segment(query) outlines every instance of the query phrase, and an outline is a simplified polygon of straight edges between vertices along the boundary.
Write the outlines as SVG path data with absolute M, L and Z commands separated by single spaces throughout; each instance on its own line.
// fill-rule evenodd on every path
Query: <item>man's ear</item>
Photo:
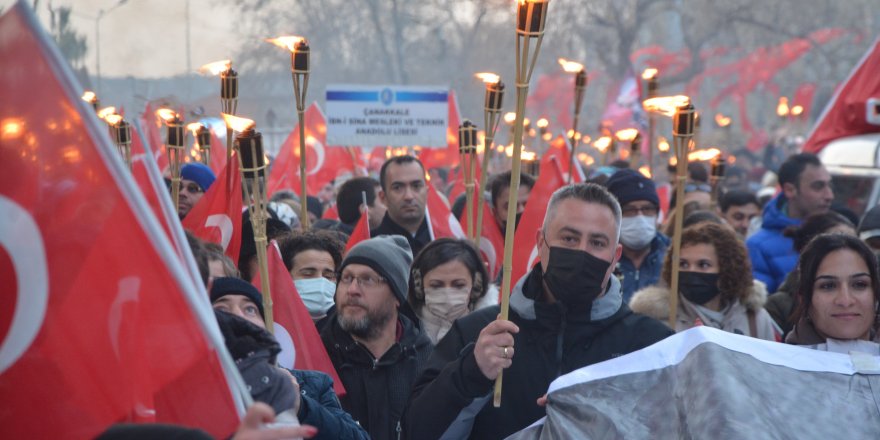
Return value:
M 384 189 L 380 189 L 377 193 L 377 195 L 382 203 L 387 206 L 386 199 L 386 195 L 384 191 Z
M 792 183 L 784 183 L 782 186 L 782 190 L 786 198 L 789 199 L 797 195 L 798 190 L 797 189 L 797 185 Z
M 542 232 L 542 228 L 538 228 L 535 232 L 536 236 L 536 244 L 539 250 L 543 247 L 544 243 L 544 235 Z

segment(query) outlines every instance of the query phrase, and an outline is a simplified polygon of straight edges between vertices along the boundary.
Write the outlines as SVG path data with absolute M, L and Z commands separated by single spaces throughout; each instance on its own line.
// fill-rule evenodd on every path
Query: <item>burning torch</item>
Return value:
M 638 130 L 634 128 L 626 128 L 615 133 L 615 137 L 618 141 L 625 142 L 629 142 L 629 150 L 630 168 L 634 169 L 638 169 L 638 164 L 640 156 L 640 151 L 642 138 Z
M 201 123 L 192 123 L 187 125 L 187 129 L 192 132 L 195 142 L 195 146 L 198 148 L 200 161 L 206 165 L 210 165 L 211 147 L 211 134 L 210 129 Z
M 199 70 L 203 73 L 220 76 L 221 84 L 220 96 L 221 98 L 221 111 L 226 114 L 233 115 L 237 114 L 238 96 L 238 73 L 232 69 L 232 64 L 231 60 L 222 60 L 203 65 Z M 226 137 L 227 149 L 227 164 L 231 161 L 233 150 L 233 128 L 227 125 Z M 202 144 L 200 139 L 199 145 L 204 149 L 204 145 L 209 145 L 210 139 L 208 144 Z M 205 163 L 209 163 L 209 159 L 203 155 Z M 231 167 L 227 167 L 228 173 L 231 172 Z M 227 179 L 231 179 L 231 175 L 227 175 Z
M 114 113 L 107 115 L 103 118 L 110 126 L 110 135 L 116 146 L 126 166 L 131 170 L 131 127 L 129 123 L 123 119 L 121 115 Z
M 459 150 L 461 158 L 461 167 L 464 178 L 466 193 L 466 221 L 467 235 L 471 240 L 475 240 L 474 227 L 473 199 L 475 182 L 476 163 L 477 127 L 467 119 L 458 127 L 459 141 Z
M 493 142 L 499 123 L 504 91 L 504 85 L 499 76 L 491 73 L 479 73 L 475 75 L 484 82 L 486 87 L 484 105 L 484 113 L 485 133 L 484 148 L 476 209 L 477 209 L 475 231 L 473 237 L 475 245 L 479 246 L 482 230 L 482 225 L 487 177 Z
M 562 66 L 564 71 L 575 75 L 574 88 L 574 99 L 573 120 L 572 129 L 575 134 L 578 130 L 578 124 L 585 90 L 588 84 L 588 79 L 587 74 L 583 65 L 579 63 L 567 60 L 563 58 L 559 58 L 558 62 Z M 571 150 L 569 168 L 568 183 L 572 183 L 573 172 L 578 141 L 575 137 L 570 138 Z
M 655 68 L 646 68 L 642 74 L 642 79 L 646 81 L 646 92 L 645 100 L 657 97 L 659 85 L 658 76 L 658 70 Z M 649 172 L 653 175 L 653 146 L 655 142 L 656 128 L 656 117 L 652 112 L 648 112 L 648 133 L 650 145 L 649 145 L 647 163 Z
M 166 148 L 169 159 L 169 166 L 172 184 L 172 200 L 175 207 L 175 211 L 179 212 L 179 195 L 181 175 L 180 177 L 182 157 L 185 153 L 184 149 L 185 145 L 185 137 L 184 122 L 180 115 L 172 110 L 167 108 L 160 108 L 156 113 L 165 123 L 167 128 L 166 143 Z

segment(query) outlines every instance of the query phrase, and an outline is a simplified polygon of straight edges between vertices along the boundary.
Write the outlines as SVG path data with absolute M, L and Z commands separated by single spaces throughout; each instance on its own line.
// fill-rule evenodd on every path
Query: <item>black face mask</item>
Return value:
M 592 303 L 603 291 L 602 283 L 611 264 L 584 251 L 558 247 L 549 247 L 550 253 L 543 279 L 555 298 L 570 309 L 581 310 L 591 308 Z
M 695 304 L 704 305 L 719 294 L 718 282 L 719 278 L 719 273 L 706 273 L 682 271 L 679 274 L 679 292 L 689 301 Z

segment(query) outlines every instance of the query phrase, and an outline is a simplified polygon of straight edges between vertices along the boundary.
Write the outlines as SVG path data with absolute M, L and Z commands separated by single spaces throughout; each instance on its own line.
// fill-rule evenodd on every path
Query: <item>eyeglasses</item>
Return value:
M 338 284 L 342 286 L 350 286 L 355 280 L 361 288 L 368 289 L 374 288 L 381 284 L 385 284 L 387 282 L 384 278 L 370 275 L 363 275 L 355 276 L 348 273 L 343 273 L 337 278 L 339 279 Z
M 625 217 L 634 217 L 640 214 L 650 217 L 658 215 L 658 207 L 652 205 L 637 207 L 639 206 L 630 206 L 622 208 L 622 215 Z
M 204 191 L 197 183 L 191 182 L 184 184 L 182 181 L 179 185 L 179 191 L 182 192 L 187 191 L 192 194 L 196 194 L 204 192 Z M 166 180 L 166 184 L 169 191 L 171 190 L 173 184 L 170 180 Z
M 685 193 L 689 193 L 697 191 L 711 193 L 712 189 L 710 185 L 705 183 L 700 183 L 698 184 L 694 183 L 690 183 L 685 185 L 684 189 Z

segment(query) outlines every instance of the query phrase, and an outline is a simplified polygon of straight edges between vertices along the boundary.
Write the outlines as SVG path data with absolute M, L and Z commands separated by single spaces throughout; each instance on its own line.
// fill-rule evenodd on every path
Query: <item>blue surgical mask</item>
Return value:
M 336 289 L 336 284 L 323 277 L 317 277 L 319 278 L 301 279 L 294 281 L 297 291 L 313 319 L 318 319 L 324 317 L 329 309 L 334 305 L 334 297 Z

